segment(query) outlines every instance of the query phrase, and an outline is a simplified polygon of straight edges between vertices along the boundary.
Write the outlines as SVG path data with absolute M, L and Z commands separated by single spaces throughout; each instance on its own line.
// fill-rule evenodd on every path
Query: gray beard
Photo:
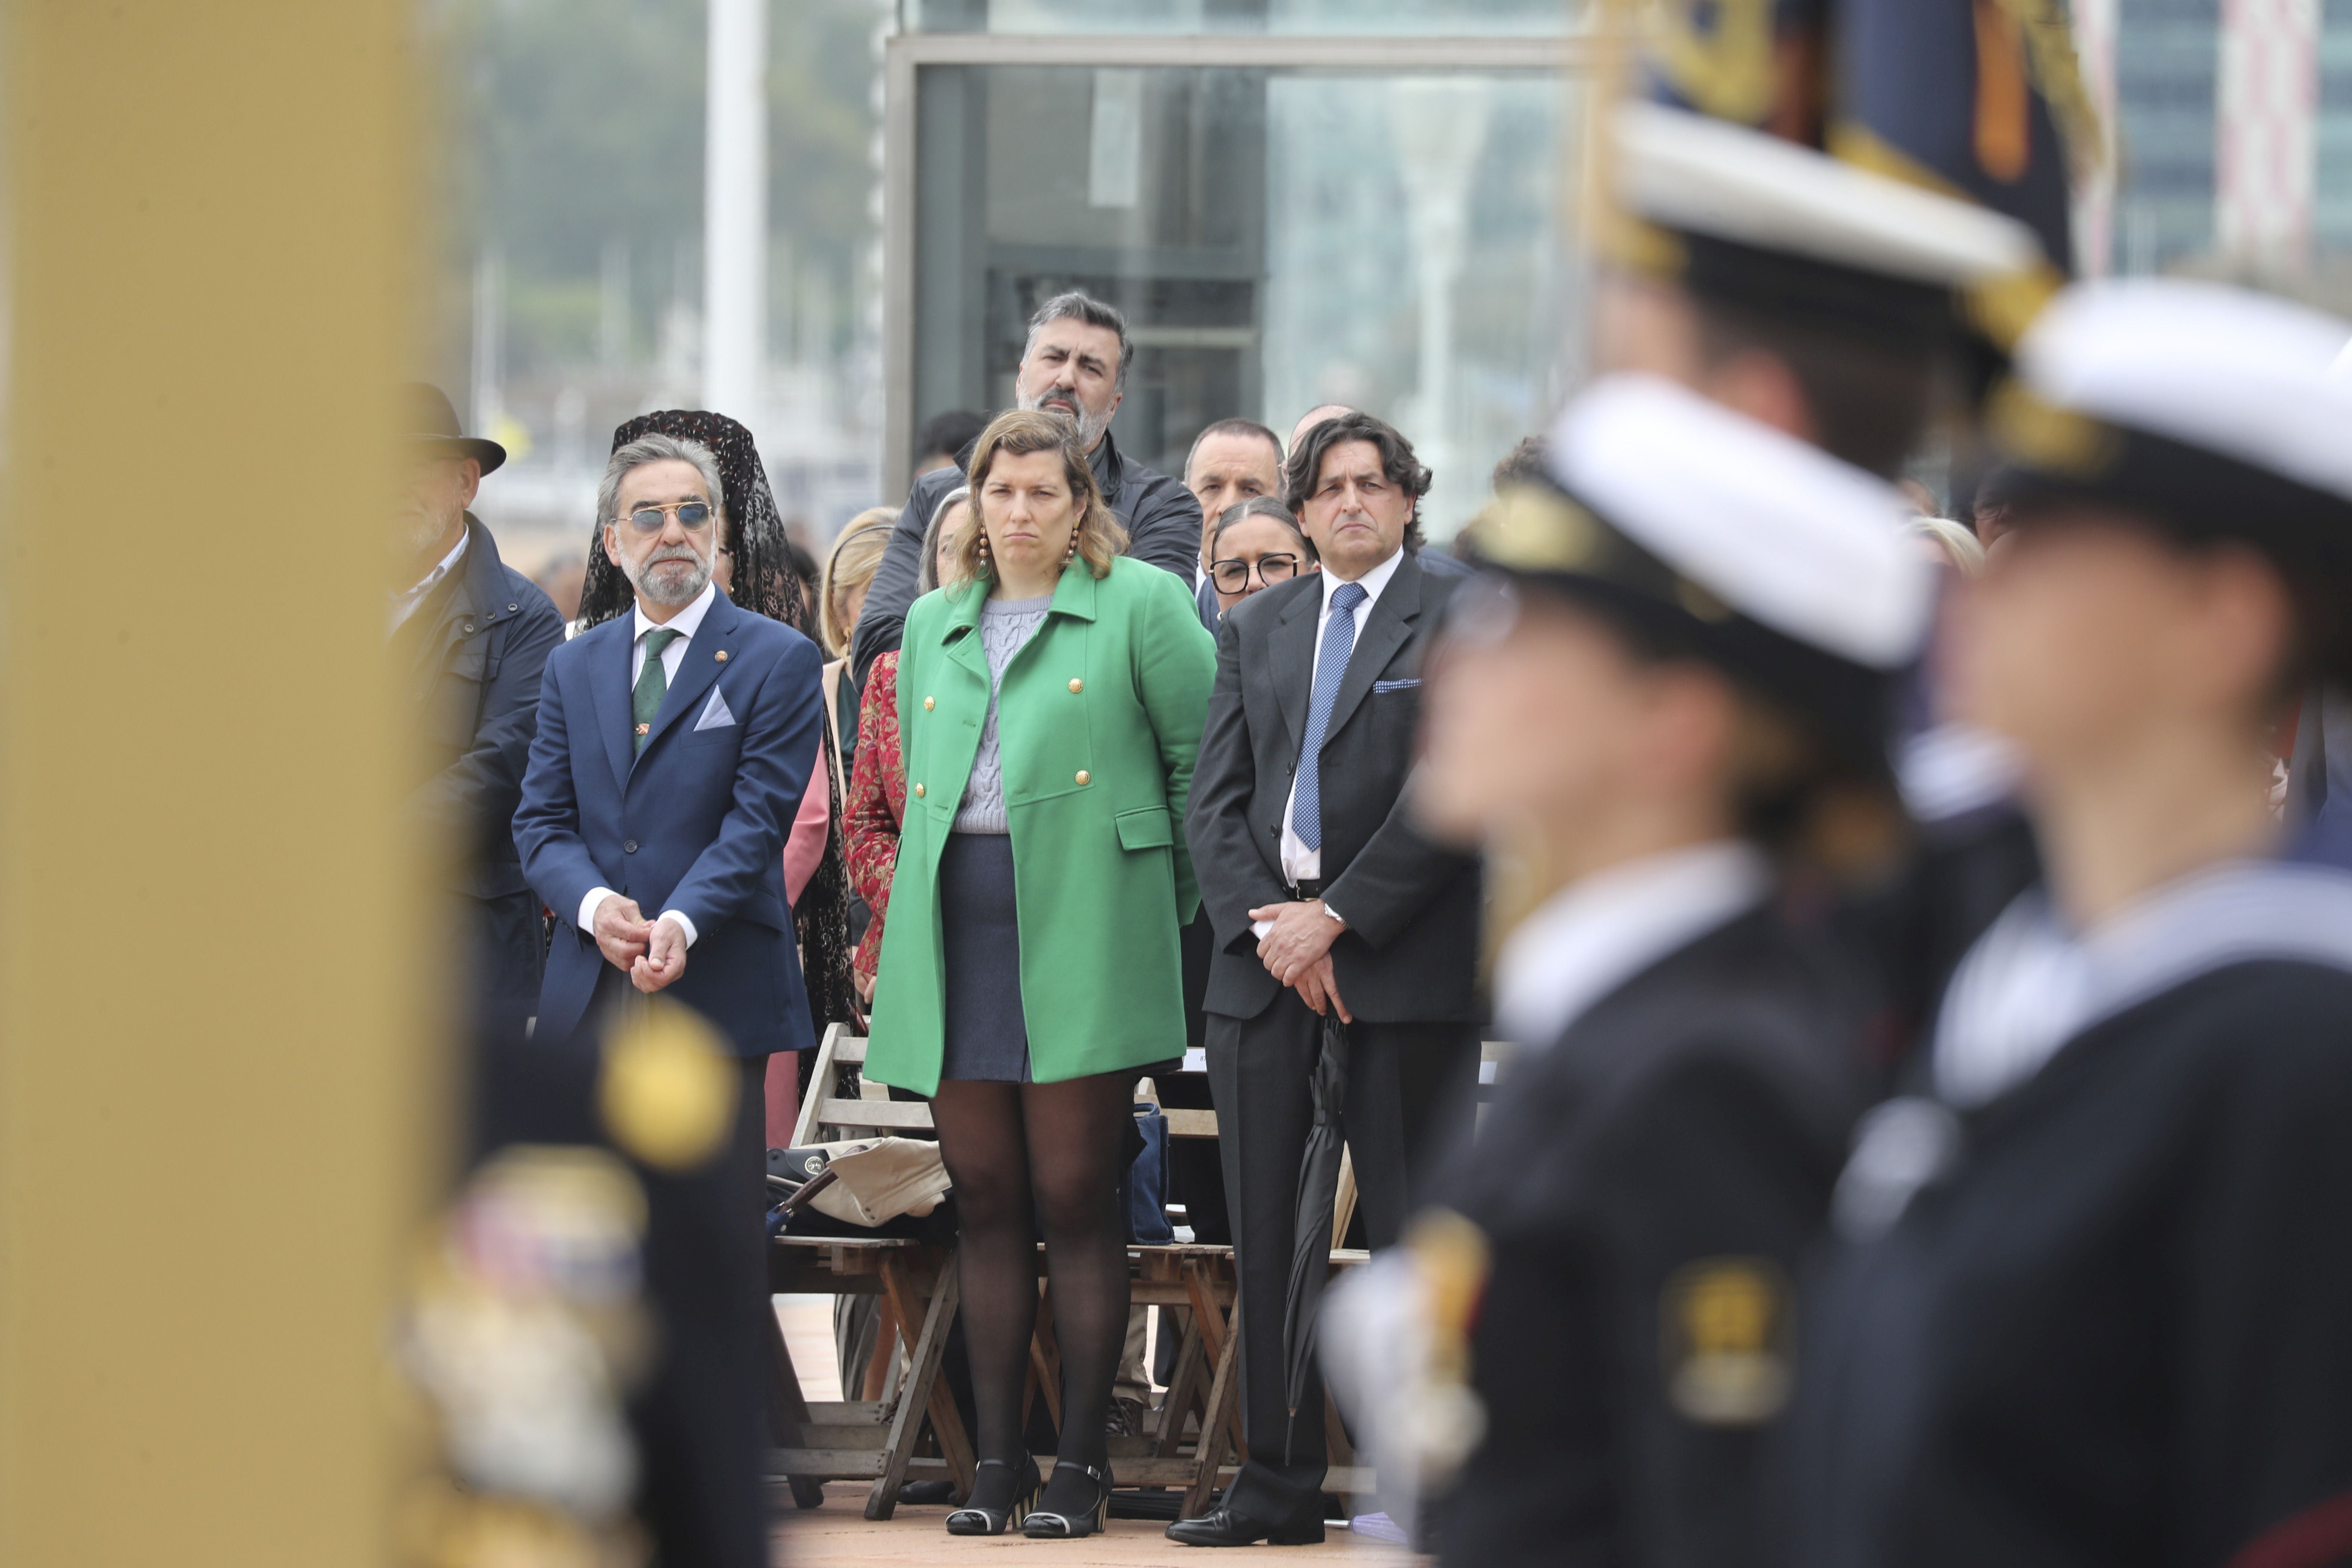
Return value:
M 1110 421 L 1109 416 L 1098 416 L 1087 410 L 1073 390 L 1050 386 L 1035 397 L 1016 395 L 1016 405 L 1023 411 L 1044 411 L 1045 399 L 1064 392 L 1079 409 L 1075 421 L 1081 446 L 1091 452 L 1106 431 Z
M 421 554 L 439 542 L 449 526 L 449 520 L 412 509 L 403 519 L 404 531 L 403 536 L 404 552 L 409 557 Z
M 635 593 L 652 603 L 668 608 L 681 607 L 696 600 L 711 581 L 714 560 L 692 553 L 690 545 L 687 555 L 675 554 L 655 557 L 640 565 L 623 558 L 623 570 Z M 678 581 L 671 574 L 656 573 L 655 568 L 667 563 L 691 560 L 693 567 L 681 586 L 673 588 L 669 584 Z

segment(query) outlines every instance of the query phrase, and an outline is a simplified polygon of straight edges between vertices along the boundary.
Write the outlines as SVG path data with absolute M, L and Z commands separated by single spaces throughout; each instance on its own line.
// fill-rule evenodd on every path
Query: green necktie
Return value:
M 684 634 L 671 629 L 650 629 L 646 636 L 646 658 L 633 693 L 633 713 L 635 752 L 641 753 L 648 741 L 653 721 L 660 710 L 667 690 L 667 677 L 661 656 L 666 647 Z

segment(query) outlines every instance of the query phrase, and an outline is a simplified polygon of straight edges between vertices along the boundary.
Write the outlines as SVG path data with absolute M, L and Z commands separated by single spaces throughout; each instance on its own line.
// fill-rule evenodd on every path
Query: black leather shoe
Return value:
M 1208 1547 L 1243 1547 L 1264 1542 L 1272 1545 L 1322 1544 L 1326 1536 L 1321 1520 L 1276 1525 L 1221 1507 L 1200 1518 L 1178 1521 L 1165 1529 L 1167 1538 L 1183 1544 Z

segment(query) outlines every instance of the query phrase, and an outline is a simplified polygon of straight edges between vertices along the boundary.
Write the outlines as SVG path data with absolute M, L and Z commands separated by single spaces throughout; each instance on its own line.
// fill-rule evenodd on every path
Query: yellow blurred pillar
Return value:
M 381 584 L 392 386 L 407 359 L 415 138 L 409 5 L 397 0 L 14 0 L 5 27 L 8 329 L 0 547 L 0 1563 L 19 1568 L 352 1565 L 386 1560 L 392 1466 L 382 1352 L 397 1256 L 418 1191 L 421 1062 L 414 914 L 394 819 Z

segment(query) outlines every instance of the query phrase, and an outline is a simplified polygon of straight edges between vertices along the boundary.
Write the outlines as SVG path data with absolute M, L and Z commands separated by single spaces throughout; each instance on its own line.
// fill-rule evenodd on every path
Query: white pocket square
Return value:
M 695 732 L 736 725 L 738 721 L 726 703 L 720 691 L 714 687 L 708 701 L 693 728 Z

